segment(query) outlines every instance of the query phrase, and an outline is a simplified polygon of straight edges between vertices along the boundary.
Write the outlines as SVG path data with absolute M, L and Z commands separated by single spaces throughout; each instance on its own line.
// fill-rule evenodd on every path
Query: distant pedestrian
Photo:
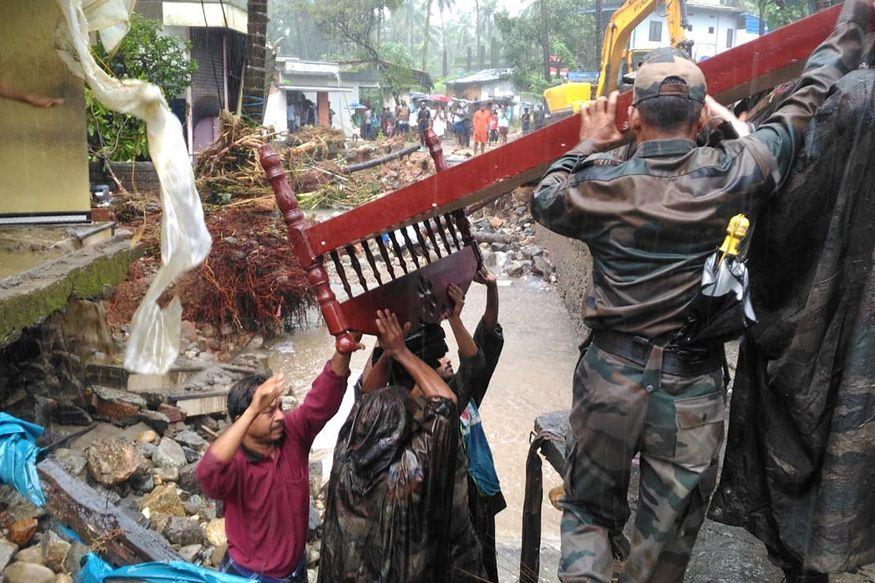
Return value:
M 502 145 L 507 143 L 511 110 L 505 106 L 502 105 L 498 113 L 498 127 L 499 139 Z
M 422 101 L 417 116 L 417 123 L 420 141 L 420 145 L 425 145 L 424 134 L 425 130 L 430 127 L 431 117 L 431 113 L 426 104 Z
M 400 133 L 406 138 L 410 130 L 409 119 L 410 121 L 410 110 L 405 100 L 402 100 L 396 110 L 396 115 L 398 131 Z
M 438 105 L 434 114 L 432 125 L 434 132 L 439 138 L 443 137 L 446 131 L 447 125 L 446 115 L 443 106 Z
M 524 135 L 530 132 L 534 123 L 533 115 L 529 106 L 525 106 L 523 113 L 521 117 L 521 128 Z
M 479 146 L 480 153 L 484 153 L 488 136 L 488 127 L 491 116 L 491 114 L 486 103 L 481 103 L 479 110 L 473 115 L 473 121 L 474 154 L 477 155 Z
M 362 138 L 366 140 L 373 140 L 373 115 L 370 107 L 367 107 L 364 112 L 364 118 L 362 129 Z

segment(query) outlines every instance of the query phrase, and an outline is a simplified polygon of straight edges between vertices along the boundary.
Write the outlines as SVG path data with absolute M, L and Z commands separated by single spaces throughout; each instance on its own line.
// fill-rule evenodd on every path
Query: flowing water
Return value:
M 511 551 L 498 559 L 503 572 L 516 573 L 518 568 L 513 552 L 518 552 L 521 531 L 525 478 L 525 461 L 534 420 L 537 415 L 570 407 L 572 371 L 577 359 L 577 338 L 566 311 L 557 294 L 538 280 L 500 280 L 500 320 L 505 332 L 505 348 L 481 408 L 484 426 L 491 446 L 508 508 L 497 516 L 497 539 Z M 271 366 L 275 371 L 285 373 L 296 396 L 303 397 L 312 381 L 333 352 L 333 341 L 324 327 L 315 326 L 310 330 L 279 339 L 271 345 Z M 353 401 L 351 388 L 346 394 L 341 410 L 319 435 L 314 444 L 314 455 L 323 459 L 323 476 L 328 477 L 331 453 L 339 428 L 345 420 Z M 485 307 L 485 288 L 474 283 L 467 295 L 463 319 L 472 333 Z M 560 514 L 547 501 L 543 506 L 543 541 L 554 546 L 558 540 Z M 352 361 L 351 385 L 358 377 L 375 339 L 366 337 L 367 351 L 356 353 Z M 560 477 L 545 463 L 544 493 L 562 482 Z M 451 354 L 455 354 L 455 347 L 447 325 Z

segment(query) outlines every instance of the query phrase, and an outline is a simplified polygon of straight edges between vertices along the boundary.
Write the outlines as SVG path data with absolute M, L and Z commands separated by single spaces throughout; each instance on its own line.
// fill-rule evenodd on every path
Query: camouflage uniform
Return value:
M 582 358 L 575 372 L 570 444 L 563 503 L 561 580 L 566 581 L 610 581 L 613 573 L 608 533 L 620 531 L 629 514 L 626 502 L 630 463 L 636 451 L 641 451 L 641 488 L 631 550 L 620 581 L 681 581 L 716 480 L 717 460 L 723 438 L 724 388 L 717 366 L 690 362 L 668 344 L 684 322 L 686 311 L 699 286 L 704 262 L 719 243 L 729 219 L 738 212 L 753 216 L 788 173 L 802 130 L 837 79 L 858 66 L 869 11 L 863 0 L 848 0 L 833 34 L 810 57 L 796 91 L 750 136 L 721 142 L 715 147 L 699 147 L 688 139 L 655 140 L 638 144 L 633 156 L 623 162 L 608 154 L 596 154 L 592 143 L 584 141 L 552 165 L 539 185 L 531 202 L 533 218 L 552 231 L 587 242 L 593 257 L 593 280 L 585 307 L 585 320 L 594 333 L 594 345 Z M 633 102 L 675 94 L 702 101 L 707 87 L 699 70 L 673 50 L 656 50 L 636 75 Z M 681 78 L 683 85 L 662 85 L 669 76 Z M 711 345 L 705 364 L 723 349 Z

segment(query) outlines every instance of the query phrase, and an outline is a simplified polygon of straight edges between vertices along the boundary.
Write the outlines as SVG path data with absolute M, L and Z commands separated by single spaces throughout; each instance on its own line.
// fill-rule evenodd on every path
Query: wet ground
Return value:
M 518 559 L 525 477 L 525 461 L 534 418 L 542 413 L 568 408 L 570 404 L 570 378 L 577 356 L 577 340 L 560 299 L 538 280 L 500 280 L 500 321 L 504 327 L 506 339 L 504 351 L 481 409 L 484 422 L 508 506 L 497 518 L 497 537 L 502 550 L 499 565 L 506 581 L 518 578 Z M 302 398 L 311 381 L 333 352 L 333 343 L 325 328 L 315 329 L 279 340 L 272 345 L 271 367 L 286 374 L 296 395 Z M 315 440 L 314 453 L 322 456 L 324 476 L 328 477 L 331 452 L 337 433 L 352 404 L 352 392 L 348 391 L 340 412 Z M 543 507 L 543 531 L 545 572 L 555 573 L 560 514 L 546 502 Z M 485 306 L 485 287 L 474 284 L 467 294 L 463 319 L 473 333 Z M 545 464 L 545 492 L 562 482 L 559 476 Z M 358 353 L 353 357 L 351 381 L 355 380 L 364 366 L 365 353 Z M 447 328 L 451 350 L 455 355 L 455 347 Z M 368 349 L 373 345 L 373 338 L 365 338 Z
M 578 337 L 557 292 L 536 279 L 500 280 L 500 319 L 505 331 L 505 348 L 481 410 L 508 508 L 498 515 L 496 524 L 499 572 L 502 582 L 519 580 L 519 558 L 526 457 L 534 419 L 541 414 L 570 407 L 571 374 L 577 359 Z M 685 580 L 692 583 L 743 583 L 754 582 L 781 583 L 783 574 L 767 560 L 763 545 L 746 531 L 706 521 L 700 533 Z M 310 330 L 272 342 L 271 367 L 285 373 L 296 396 L 303 398 L 312 380 L 333 352 L 333 341 L 324 328 L 316 326 Z M 559 555 L 559 512 L 545 501 L 542 506 L 541 581 L 555 581 Z M 323 477 L 329 476 L 332 451 L 339 430 L 352 404 L 352 393 L 349 389 L 339 413 L 318 436 L 314 444 L 314 455 L 323 459 Z M 463 320 L 473 332 L 485 306 L 485 288 L 474 284 L 468 294 Z M 833 583 L 875 583 L 875 570 L 865 568 L 861 574 L 831 577 Z M 368 351 L 356 353 L 352 361 L 351 384 L 358 377 L 373 344 L 373 338 L 365 338 Z M 545 463 L 544 493 L 561 483 L 559 476 Z

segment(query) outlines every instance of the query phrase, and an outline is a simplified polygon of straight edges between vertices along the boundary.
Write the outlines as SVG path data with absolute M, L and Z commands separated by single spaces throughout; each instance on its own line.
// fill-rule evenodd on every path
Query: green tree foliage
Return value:
M 555 78 L 548 82 L 543 77 L 543 51 L 540 45 L 541 33 L 540 7 L 535 4 L 514 18 L 503 11 L 494 15 L 495 26 L 499 33 L 505 60 L 514 66 L 513 79 L 517 86 L 535 93 L 540 93 L 552 84 L 560 83 L 561 79 Z M 592 14 L 584 14 L 582 8 L 590 7 L 591 1 L 584 4 L 577 0 L 551 0 L 546 4 L 551 54 L 557 58 L 560 66 L 573 70 L 595 70 L 597 61 L 592 40 L 594 33 L 594 19 Z
M 293 55 L 304 60 L 318 60 L 333 52 L 334 44 L 331 39 L 321 32 L 317 26 L 312 13 L 313 8 L 318 0 L 273 0 L 268 3 L 269 20 L 268 25 L 268 40 L 284 55 Z
M 108 55 L 100 44 L 94 49 L 97 60 L 108 71 L 120 79 L 131 78 L 146 80 L 159 86 L 167 99 L 180 96 L 185 92 L 197 67 L 196 63 L 187 57 L 189 46 L 172 37 L 162 35 L 160 22 L 145 18 L 135 13 L 132 17 L 130 30 L 113 55 Z M 91 158 L 113 161 L 143 160 L 149 158 L 145 124 L 136 118 L 109 110 L 96 100 L 86 87 L 87 131 Z
M 377 32 L 385 16 L 386 11 L 394 10 L 401 4 L 401 0 L 334 0 L 330 2 L 317 1 L 310 8 L 310 12 L 318 29 L 323 33 L 338 42 L 342 52 L 350 57 L 377 61 L 383 59 Z

